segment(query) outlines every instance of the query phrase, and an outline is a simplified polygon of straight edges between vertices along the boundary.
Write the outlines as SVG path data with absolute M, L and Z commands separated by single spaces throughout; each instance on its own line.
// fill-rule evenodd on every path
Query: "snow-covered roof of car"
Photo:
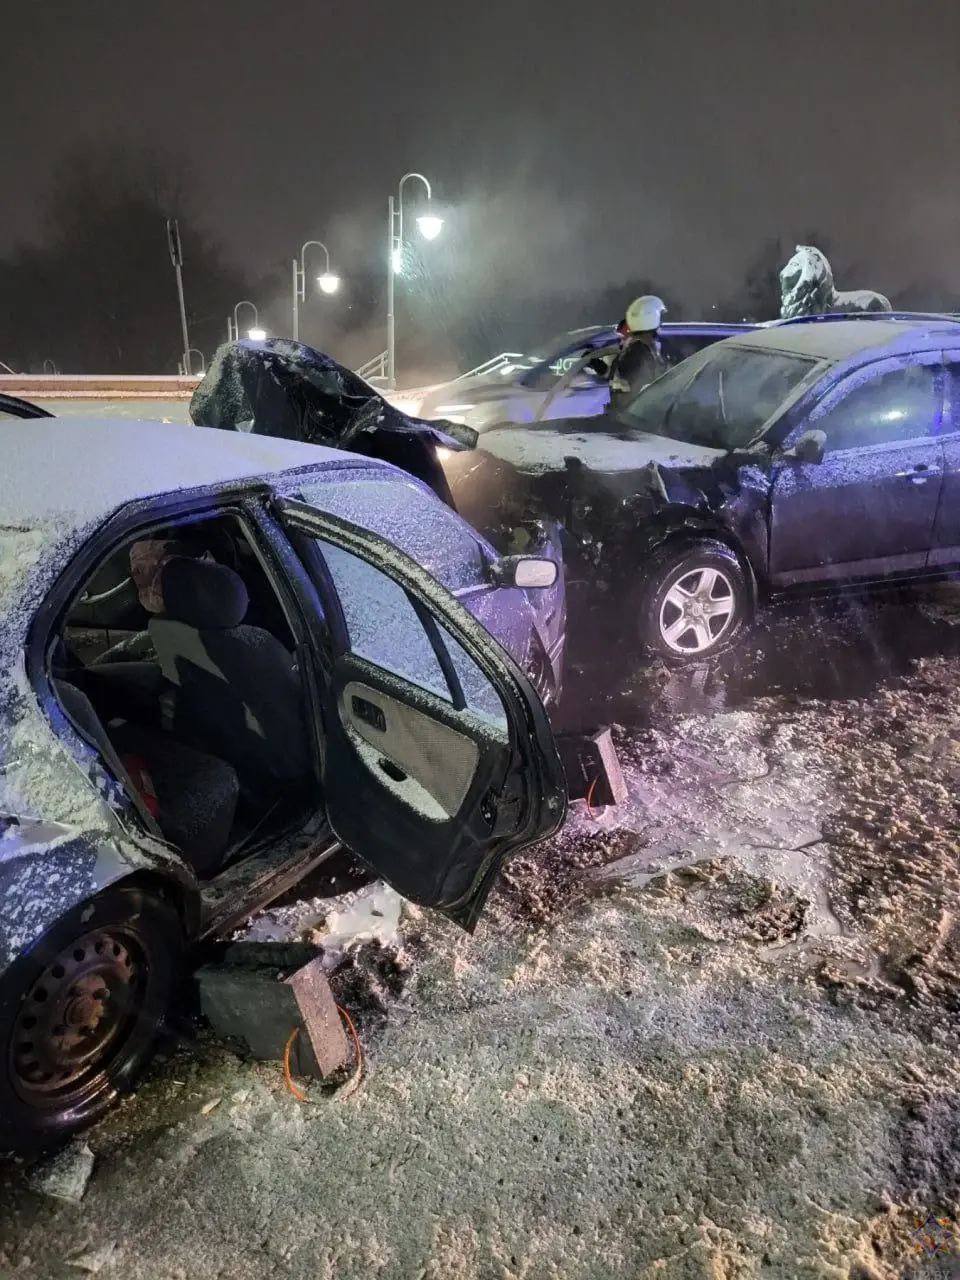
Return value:
M 346 456 L 342 451 L 285 439 L 181 425 L 103 418 L 46 418 L 5 422 L 0 429 L 0 526 L 36 529 L 53 523 L 83 528 L 103 521 L 128 502 L 166 493 L 228 484 L 310 465 L 343 464 Z
M 737 346 L 775 350 L 821 360 L 843 361 L 859 353 L 882 347 L 938 347 L 946 328 L 955 337 L 960 337 L 960 327 L 944 321 L 943 325 L 871 318 L 867 319 L 839 319 L 777 325 L 757 329 L 731 339 Z
M 127 503 L 177 491 L 220 487 L 315 468 L 319 471 L 359 466 L 403 476 L 389 465 L 336 450 L 283 439 L 190 426 L 101 418 L 46 418 L 0 422 L 0 811 L 86 828 L 104 823 L 97 793 L 40 708 L 24 667 L 30 623 L 56 576 L 91 532 Z

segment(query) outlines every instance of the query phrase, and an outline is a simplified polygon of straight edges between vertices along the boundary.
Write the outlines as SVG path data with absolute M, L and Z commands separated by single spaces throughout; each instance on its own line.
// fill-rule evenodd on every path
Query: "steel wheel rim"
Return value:
M 730 628 L 736 613 L 736 595 L 733 581 L 724 571 L 711 565 L 689 570 L 680 575 L 667 591 L 661 604 L 658 621 L 661 640 L 672 652 L 682 655 L 701 654 L 713 648 Z
M 20 1100 L 37 1110 L 61 1109 L 78 1105 L 103 1084 L 105 1067 L 122 1056 L 137 1026 L 138 1015 L 149 978 L 146 956 L 135 938 L 121 930 L 95 930 L 65 947 L 29 988 L 20 1005 L 10 1041 L 11 1075 Z

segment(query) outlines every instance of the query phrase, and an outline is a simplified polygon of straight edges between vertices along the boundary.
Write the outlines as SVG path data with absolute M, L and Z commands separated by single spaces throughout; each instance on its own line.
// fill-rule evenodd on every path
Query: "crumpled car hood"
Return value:
M 253 432 L 338 448 L 390 462 L 425 482 L 448 503 L 451 497 L 435 454 L 438 446 L 454 452 L 475 447 L 477 433 L 464 425 L 444 421 L 432 423 L 408 416 L 382 398 L 370 385 L 329 357 L 301 343 L 271 338 L 263 341 L 243 340 L 221 346 L 191 400 L 190 415 L 196 426 Z
M 596 473 L 613 475 L 623 472 L 635 472 L 653 463 L 676 469 L 691 467 L 710 467 L 727 455 L 725 450 L 683 443 L 660 436 L 642 432 L 621 433 L 583 429 L 586 419 L 573 419 L 528 428 L 498 429 L 484 434 L 482 447 L 484 451 L 531 475 L 563 469 L 569 457 Z
M 586 560 L 605 578 L 628 572 L 646 538 L 652 544 L 666 525 L 719 520 L 747 541 L 762 540 L 763 513 L 768 484 L 769 461 L 762 451 L 731 453 L 723 449 L 687 444 L 645 432 L 609 430 L 602 419 L 564 419 L 529 428 L 503 428 L 486 433 L 474 453 L 452 457 L 443 464 L 458 511 L 501 551 L 518 525 L 538 520 L 556 522 L 564 530 L 567 561 Z

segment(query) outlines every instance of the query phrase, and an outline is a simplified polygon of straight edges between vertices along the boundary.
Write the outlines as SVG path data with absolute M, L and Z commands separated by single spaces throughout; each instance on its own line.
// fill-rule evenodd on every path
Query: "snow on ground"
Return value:
M 654 711 L 620 736 L 632 799 L 623 809 L 591 818 L 580 812 L 554 844 L 515 860 L 474 938 L 409 908 L 402 914 L 398 951 L 371 942 L 338 977 L 338 997 L 356 1017 L 367 1060 L 363 1084 L 350 1097 L 313 1084 L 303 1105 L 285 1090 L 278 1066 L 247 1063 L 203 1035 L 182 1047 L 89 1140 L 98 1164 L 79 1207 L 32 1194 L 19 1167 L 0 1175 L 0 1275 L 56 1277 L 88 1271 L 125 1278 L 366 1277 L 474 1280 L 820 1278 L 863 1280 L 950 1274 L 916 1252 L 916 1222 L 934 1213 L 960 1228 L 960 1095 L 956 771 L 960 766 L 960 628 L 910 607 L 895 616 L 857 609 L 815 644 L 788 619 L 710 687 L 690 680 L 678 706 L 674 678 L 646 682 L 637 697 Z M 327 911 L 314 899 L 260 919 L 260 937 L 342 930 L 348 920 L 388 943 L 394 926 L 389 900 L 361 893 Z M 890 635 L 909 636 L 908 657 L 886 645 Z M 608 708 L 625 711 L 633 692 Z

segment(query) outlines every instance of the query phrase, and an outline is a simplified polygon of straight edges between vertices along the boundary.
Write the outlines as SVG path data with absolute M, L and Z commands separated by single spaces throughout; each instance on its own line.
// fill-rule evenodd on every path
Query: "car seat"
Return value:
M 226 858 L 240 791 L 236 771 L 227 763 L 178 744 L 164 734 L 128 724 L 106 729 L 86 695 L 61 679 L 53 681 L 60 705 L 86 739 L 97 748 L 104 763 L 131 794 L 137 793 L 157 823 L 160 832 L 202 876 L 218 869 Z
M 175 557 L 164 564 L 159 581 L 164 613 L 150 620 L 149 629 L 164 676 L 172 688 L 165 723 L 178 739 L 232 764 L 239 774 L 243 791 L 252 798 L 270 802 L 303 784 L 310 774 L 311 760 L 303 708 L 303 688 L 290 653 L 271 632 L 244 623 L 249 601 L 246 587 L 238 573 L 214 562 Z

